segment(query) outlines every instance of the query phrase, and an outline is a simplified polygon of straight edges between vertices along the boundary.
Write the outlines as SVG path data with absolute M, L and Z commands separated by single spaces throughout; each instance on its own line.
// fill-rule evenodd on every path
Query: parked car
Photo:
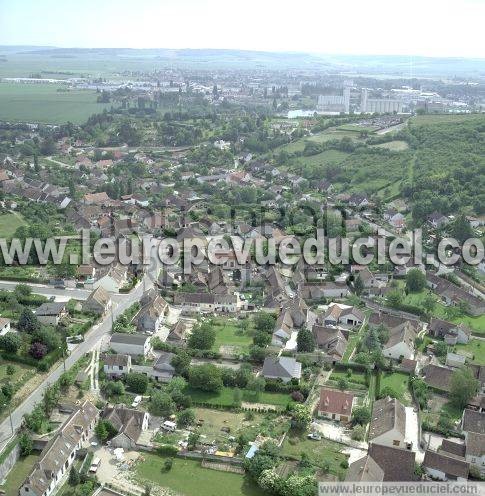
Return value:
M 96 473 L 99 467 L 101 462 L 100 458 L 94 458 L 92 461 L 89 471 L 91 473 Z
M 142 396 L 137 395 L 134 399 L 131 406 L 134 408 L 136 408 L 140 404 L 142 400 Z

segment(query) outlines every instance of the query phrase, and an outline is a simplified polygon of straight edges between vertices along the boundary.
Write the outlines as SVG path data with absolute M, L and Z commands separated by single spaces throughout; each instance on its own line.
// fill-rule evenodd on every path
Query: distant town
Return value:
M 485 481 L 485 175 L 485 80 L 482 74 L 440 74 L 433 67 L 412 77 L 377 67 L 297 65 L 293 67 L 259 66 L 237 53 L 197 65 L 196 60 L 145 56 L 126 61 L 121 53 L 45 48 L 0 47 L 0 417 L 0 489 L 7 496 L 263 496 L 316 496 L 320 486 L 332 483 L 476 482 Z M 337 255 L 347 240 L 366 239 L 361 255 L 377 255 L 376 239 L 416 241 L 412 231 L 419 229 L 423 253 L 400 264 L 323 259 L 314 265 L 299 257 L 287 262 L 280 255 L 288 237 L 302 245 L 320 229 L 332 238 Z M 162 264 L 156 254 L 168 237 L 181 247 L 195 240 L 203 252 L 210 244 L 221 263 L 205 258 L 184 271 L 184 255 L 173 265 Z M 30 238 L 67 245 L 60 264 L 29 246 L 21 264 L 19 251 L 6 256 L 6 248 Z M 276 263 L 242 262 L 237 253 L 248 239 L 276 246 Z M 102 252 L 97 240 L 110 239 L 118 247 L 111 263 L 99 264 L 94 256 L 81 260 L 83 232 L 89 232 L 89 247 Z M 129 253 L 142 238 L 149 239 L 149 263 L 122 263 L 120 252 Z M 429 258 L 443 245 L 449 261 Z M 474 262 L 463 256 L 472 245 Z

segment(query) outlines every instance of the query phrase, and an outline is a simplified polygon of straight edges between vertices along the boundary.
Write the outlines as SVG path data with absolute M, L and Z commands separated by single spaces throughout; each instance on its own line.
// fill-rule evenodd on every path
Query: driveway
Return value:
M 416 452 L 416 461 L 420 463 L 424 460 L 424 451 L 421 449 L 419 441 L 419 424 L 418 417 L 417 413 L 413 407 L 405 407 L 406 413 L 406 441 L 412 442 L 412 450 Z

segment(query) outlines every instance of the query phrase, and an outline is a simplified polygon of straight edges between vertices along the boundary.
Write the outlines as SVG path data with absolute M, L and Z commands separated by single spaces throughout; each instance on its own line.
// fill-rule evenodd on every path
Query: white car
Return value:
M 131 406 L 134 408 L 138 407 L 142 400 L 142 396 L 136 396 Z
M 320 440 L 322 439 L 321 435 L 320 435 L 316 433 L 311 433 L 306 436 L 310 439 L 319 441 Z
M 92 461 L 89 471 L 91 473 L 96 473 L 98 469 L 101 462 L 102 461 L 98 458 L 94 458 Z

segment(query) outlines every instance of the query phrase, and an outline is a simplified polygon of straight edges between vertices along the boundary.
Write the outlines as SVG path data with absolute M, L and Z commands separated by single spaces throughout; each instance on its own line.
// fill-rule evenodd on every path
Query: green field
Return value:
M 383 373 L 381 377 L 380 384 L 380 392 L 386 387 L 391 388 L 396 394 L 398 399 L 405 405 L 410 405 L 412 400 L 411 395 L 409 391 L 409 375 L 403 373 L 396 372 L 392 373 Z
M 32 84 L 0 83 L 0 120 L 57 124 L 65 123 L 69 121 L 75 123 L 82 123 L 93 114 L 102 112 L 106 108 L 110 108 L 111 104 L 96 103 L 97 95 L 94 90 L 80 90 L 74 89 L 66 91 L 58 91 L 59 89 L 66 90 L 68 86 L 52 84 Z
M 163 464 L 166 458 L 144 452 L 142 461 L 138 462 L 135 469 L 137 478 L 142 481 L 149 481 L 161 487 L 170 488 L 178 494 L 185 496 L 215 496 L 222 493 L 233 496 L 262 496 L 263 492 L 248 478 L 238 474 L 202 468 L 200 462 L 193 460 L 175 458 L 170 471 L 164 471 Z
M 7 214 L 0 215 L 0 238 L 8 238 L 12 236 L 16 232 L 17 228 L 27 224 L 19 213 L 9 213 Z M 1 112 L 1 104 L 0 102 L 0 114 Z
M 424 115 L 419 115 L 412 117 L 410 123 L 419 125 L 428 124 L 451 123 L 449 122 L 456 123 L 461 122 L 477 118 L 477 115 L 473 114 L 426 114 Z

